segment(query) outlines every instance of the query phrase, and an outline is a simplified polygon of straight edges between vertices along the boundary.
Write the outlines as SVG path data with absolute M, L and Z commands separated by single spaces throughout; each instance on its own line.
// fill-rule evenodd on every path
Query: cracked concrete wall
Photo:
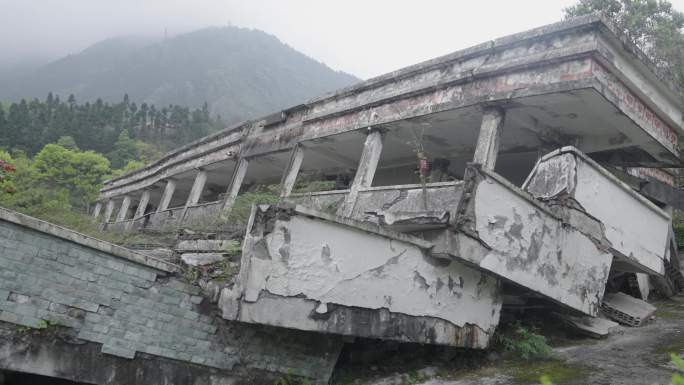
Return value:
M 483 248 L 471 248 L 472 254 L 462 253 L 460 257 L 512 282 L 545 296 L 561 304 L 591 316 L 596 316 L 601 303 L 611 264 L 612 256 L 601 242 L 603 235 L 599 228 L 577 228 L 578 224 L 574 224 L 555 215 L 548 207 L 534 200 L 532 196 L 513 186 L 493 173 L 487 173 L 471 167 L 468 171 L 471 190 L 465 193 L 471 197 L 463 201 L 464 210 L 457 221 L 460 225 L 460 230 L 482 242 Z
M 261 208 L 254 212 L 243 247 L 243 256 L 239 278 L 240 286 L 233 290 L 223 290 L 221 301 L 225 317 L 242 321 L 312 331 L 404 341 L 485 348 L 498 321 L 501 304 L 500 287 L 497 279 L 458 261 L 431 257 L 424 243 L 412 244 L 409 236 L 388 237 L 353 226 L 351 220 L 344 223 L 274 207 Z
M 389 213 L 417 213 L 427 211 L 446 211 L 454 218 L 456 208 L 460 200 L 463 189 L 463 182 L 446 182 L 442 183 L 429 184 L 426 188 L 427 196 L 427 210 L 425 210 L 422 186 L 418 185 L 388 186 L 380 188 L 374 188 L 359 192 L 358 198 L 353 215 L 355 219 L 369 220 L 368 212 Z
M 590 159 L 575 149 L 568 147 L 546 155 L 536 166 L 524 188 L 538 198 L 549 200 L 563 195 L 574 200 L 582 209 L 602 222 L 605 228 L 605 235 L 612 245 L 611 250 L 618 260 L 626 262 L 639 271 L 646 273 L 663 275 L 665 271 L 664 262 L 668 245 L 671 220 L 668 215 Z

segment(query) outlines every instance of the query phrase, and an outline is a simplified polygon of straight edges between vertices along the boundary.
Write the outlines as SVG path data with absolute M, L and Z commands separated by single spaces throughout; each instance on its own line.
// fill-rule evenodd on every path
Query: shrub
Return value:
M 258 186 L 254 191 L 241 194 L 236 199 L 227 218 L 227 222 L 240 225 L 246 225 L 249 219 L 251 212 L 252 205 L 269 204 L 276 204 L 280 201 L 279 190 L 279 185 L 270 185 L 268 186 Z
M 504 351 L 510 352 L 514 353 L 524 360 L 537 359 L 544 359 L 552 357 L 552 349 L 547 343 L 545 337 L 532 331 L 516 322 L 508 333 L 499 333 L 496 335 L 495 342 L 496 347 Z

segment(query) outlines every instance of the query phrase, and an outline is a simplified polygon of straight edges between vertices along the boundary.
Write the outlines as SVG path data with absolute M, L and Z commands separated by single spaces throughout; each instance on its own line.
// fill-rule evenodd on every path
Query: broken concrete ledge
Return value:
M 417 316 L 391 311 L 386 307 L 374 309 L 328 303 L 324 304 L 319 301 L 306 298 L 282 296 L 263 290 L 256 302 L 233 301 L 227 300 L 231 295 L 224 288 L 219 305 L 223 312 L 223 318 L 242 322 L 262 324 L 299 330 L 346 335 L 365 338 L 377 338 L 412 343 L 424 343 L 480 349 L 486 349 L 490 343 L 495 329 L 485 330 L 475 324 L 467 323 L 461 326 L 437 317 Z
M 77 232 L 48 222 L 44 221 L 0 207 L 0 219 L 5 221 L 76 243 L 77 244 L 107 253 L 127 260 L 169 273 L 181 272 L 180 266 L 110 243 Z

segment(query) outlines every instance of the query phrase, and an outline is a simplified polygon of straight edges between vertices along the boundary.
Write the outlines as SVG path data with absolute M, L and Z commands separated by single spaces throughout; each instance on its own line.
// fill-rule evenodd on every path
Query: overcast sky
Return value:
M 263 30 L 277 36 L 280 40 L 335 69 L 346 71 L 363 78 L 374 76 L 498 37 L 560 20 L 563 8 L 573 4 L 576 0 L 499 0 L 452 1 L 444 0 L 243 0 L 0 0 L 0 63 L 18 63 L 30 58 L 51 59 L 77 52 L 98 41 L 109 37 L 140 34 L 163 37 L 165 28 L 172 35 L 204 27 L 230 24 Z M 672 0 L 676 9 L 684 10 L 684 0 Z

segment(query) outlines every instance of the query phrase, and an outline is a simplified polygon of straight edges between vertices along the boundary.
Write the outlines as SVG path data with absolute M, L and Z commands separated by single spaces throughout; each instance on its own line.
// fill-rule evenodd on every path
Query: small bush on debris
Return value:
M 271 204 L 276 204 L 280 201 L 278 185 L 271 185 L 267 186 L 258 186 L 254 191 L 243 193 L 237 197 L 231 209 L 226 222 L 242 225 L 246 225 L 250 217 L 252 205 Z
M 495 347 L 501 350 L 514 353 L 521 358 L 525 360 L 536 359 L 544 359 L 552 357 L 552 349 L 547 343 L 545 337 L 516 322 L 510 329 L 496 334 L 495 341 Z

